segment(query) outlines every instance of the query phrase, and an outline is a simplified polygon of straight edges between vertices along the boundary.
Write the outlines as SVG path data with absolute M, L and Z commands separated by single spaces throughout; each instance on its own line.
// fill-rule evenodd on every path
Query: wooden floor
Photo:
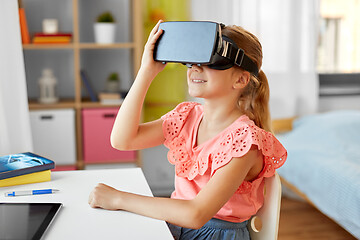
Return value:
M 295 200 L 287 198 L 283 198 L 281 205 L 280 219 L 279 230 L 279 240 L 305 240 L 309 239 L 324 240 L 355 240 L 355 238 L 338 225 L 332 220 L 323 214 L 315 208 L 306 202 Z

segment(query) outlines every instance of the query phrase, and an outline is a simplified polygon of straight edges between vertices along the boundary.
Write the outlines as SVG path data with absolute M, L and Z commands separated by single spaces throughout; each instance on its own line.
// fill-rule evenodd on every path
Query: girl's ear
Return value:
M 233 87 L 235 89 L 240 89 L 246 87 L 250 80 L 250 73 L 246 71 L 240 71 L 236 77 L 236 81 L 234 82 Z

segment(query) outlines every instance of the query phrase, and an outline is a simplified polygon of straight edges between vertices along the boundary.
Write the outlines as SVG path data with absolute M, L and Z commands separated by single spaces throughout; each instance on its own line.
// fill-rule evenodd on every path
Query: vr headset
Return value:
M 163 33 L 157 41 L 154 52 L 154 60 L 162 62 L 175 62 L 184 64 L 190 67 L 194 64 L 199 65 L 205 65 L 213 69 L 224 70 L 236 65 L 256 76 L 258 75 L 258 69 L 256 64 L 245 54 L 243 49 L 239 48 L 233 40 L 223 35 L 221 31 L 224 25 L 219 23 L 203 21 L 176 21 L 172 22 L 164 22 L 160 24 L 159 29 L 163 29 Z

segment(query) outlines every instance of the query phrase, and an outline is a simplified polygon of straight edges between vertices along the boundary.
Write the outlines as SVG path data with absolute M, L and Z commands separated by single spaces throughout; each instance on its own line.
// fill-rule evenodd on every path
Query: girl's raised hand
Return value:
M 155 45 L 157 41 L 163 32 L 163 30 L 159 28 L 160 23 L 164 21 L 160 20 L 159 21 L 155 26 L 150 33 L 146 44 L 145 45 L 143 54 L 141 62 L 141 69 L 147 70 L 148 74 L 153 73 L 154 75 L 155 76 L 165 68 L 166 64 L 164 64 L 160 62 L 155 61 L 153 57 L 154 53 Z

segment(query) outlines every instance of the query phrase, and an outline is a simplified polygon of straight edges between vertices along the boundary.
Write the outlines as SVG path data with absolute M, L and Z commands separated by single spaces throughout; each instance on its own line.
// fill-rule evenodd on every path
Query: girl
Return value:
M 98 184 L 89 196 L 89 206 L 113 210 L 124 210 L 166 221 L 176 239 L 250 239 L 246 225 L 249 218 L 256 213 L 263 203 L 263 194 L 264 178 L 274 176 L 275 170 L 286 161 L 287 152 L 274 136 L 270 133 L 269 96 L 269 88 L 265 74 L 260 70 L 258 77 L 237 66 L 228 66 L 227 69 L 219 70 L 204 66 L 191 65 L 187 71 L 188 91 L 191 96 L 205 99 L 203 105 L 191 102 L 180 103 L 176 108 L 157 120 L 139 125 L 142 106 L 148 88 L 157 74 L 164 69 L 165 65 L 153 60 L 154 46 L 162 31 L 159 27 L 160 20 L 150 34 L 145 46 L 140 69 L 132 86 L 118 113 L 111 135 L 111 143 L 114 148 L 121 150 L 143 149 L 163 144 L 169 148 L 168 159 L 176 167 L 175 190 L 170 198 L 147 197 L 120 191 L 104 184 Z M 223 35 L 233 40 L 260 69 L 262 62 L 262 46 L 254 35 L 237 26 L 226 26 L 222 31 Z

